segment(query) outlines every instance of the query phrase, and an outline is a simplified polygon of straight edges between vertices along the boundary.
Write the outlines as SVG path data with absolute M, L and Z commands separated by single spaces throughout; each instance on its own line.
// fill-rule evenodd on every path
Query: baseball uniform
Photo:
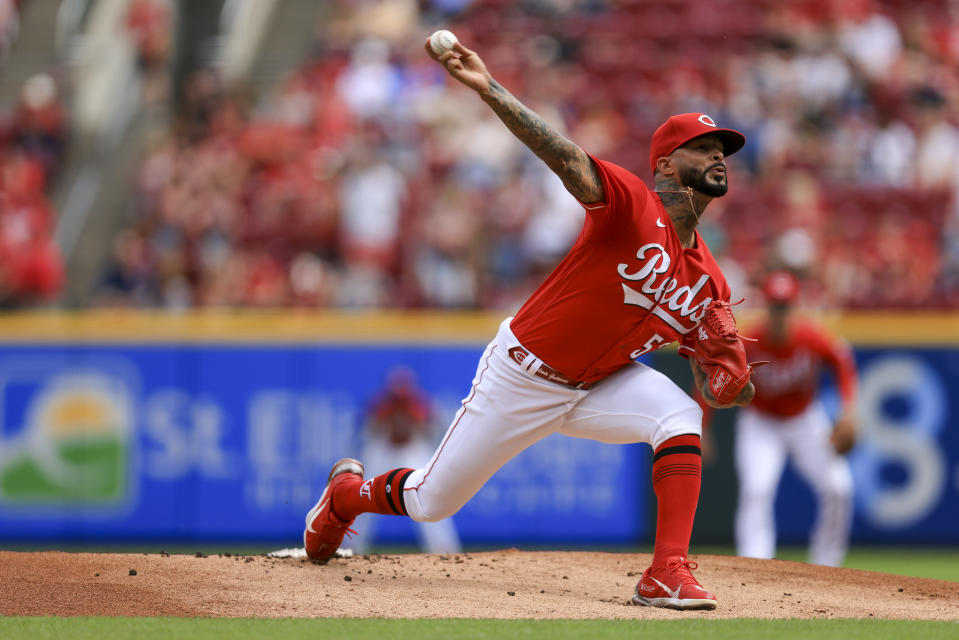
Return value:
M 528 446 L 554 432 L 611 443 L 649 442 L 655 449 L 674 435 L 701 433 L 701 409 L 692 399 L 663 375 L 645 365 L 633 362 L 637 357 L 678 340 L 684 352 L 692 352 L 693 329 L 711 299 L 728 300 L 729 289 L 711 253 L 697 233 L 695 248 L 683 249 L 659 198 L 637 177 L 617 165 L 594 159 L 602 174 L 607 203 L 587 206 L 585 226 L 570 252 L 513 318 L 506 320 L 480 360 L 473 387 L 434 456 L 426 466 L 413 472 L 405 484 L 403 496 L 410 516 L 418 520 L 434 520 L 452 515 L 505 463 Z
M 653 562 L 635 589 L 634 603 L 681 608 L 714 608 L 717 600 L 689 572 L 696 567 L 686 557 L 700 487 L 701 467 L 700 442 L 702 411 L 697 403 L 662 374 L 634 360 L 677 340 L 685 357 L 694 353 L 696 327 L 713 300 L 728 301 L 730 290 L 702 237 L 695 231 L 685 247 L 660 197 L 627 169 L 592 157 L 592 166 L 602 185 L 602 201 L 586 205 L 585 223 L 572 249 L 513 318 L 506 318 L 480 358 L 470 391 L 428 464 L 421 468 L 396 469 L 364 481 L 361 462 L 344 458 L 331 469 L 328 486 L 308 515 L 304 539 L 309 556 L 321 562 L 330 556 L 355 516 L 365 512 L 405 515 L 422 522 L 441 520 L 457 512 L 505 462 L 553 432 L 610 443 L 648 442 L 654 448 L 653 487 L 657 497 L 657 526 Z M 652 136 L 651 163 L 701 136 L 712 136 L 693 151 L 705 166 L 741 148 L 746 139 L 734 130 L 720 129 L 706 114 L 681 114 L 670 118 Z
M 852 477 L 846 458 L 836 453 L 829 440 L 832 424 L 817 397 L 822 371 L 831 370 L 835 376 L 840 395 L 845 403 L 852 403 L 855 393 L 855 367 L 849 348 L 809 321 L 793 320 L 783 342 L 773 340 L 766 323 L 750 333 L 757 342 L 745 342 L 749 360 L 769 360 L 770 364 L 756 369 L 754 376 L 756 393 L 750 406 L 741 410 L 737 416 L 735 454 L 740 488 L 735 530 L 738 555 L 771 559 L 775 552 L 775 526 L 773 508 L 776 490 L 787 458 L 791 458 L 797 470 L 813 489 L 818 502 L 818 516 L 811 535 L 809 560 L 818 564 L 840 566 L 847 550 L 852 510 Z

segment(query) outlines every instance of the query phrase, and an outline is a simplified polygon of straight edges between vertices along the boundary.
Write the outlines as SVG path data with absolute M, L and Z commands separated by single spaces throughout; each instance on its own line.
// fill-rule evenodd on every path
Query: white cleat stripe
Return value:
M 307 513 L 306 520 L 307 530 L 311 533 L 317 533 L 312 527 L 313 522 L 327 502 L 326 497 L 328 486 L 324 491 L 316 505 Z
M 660 586 L 672 599 L 679 599 L 679 593 L 681 589 L 682 585 L 679 586 L 674 590 L 669 589 L 667 586 L 657 579 L 650 576 L 650 579 Z

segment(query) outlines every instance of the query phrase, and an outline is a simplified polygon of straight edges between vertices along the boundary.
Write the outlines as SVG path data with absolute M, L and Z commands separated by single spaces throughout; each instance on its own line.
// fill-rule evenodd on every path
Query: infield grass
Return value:
M 231 640 L 289 638 L 346 638 L 350 640 L 453 639 L 502 640 L 508 638 L 522 638 L 528 640 L 598 640 L 628 638 L 683 640 L 765 640 L 771 638 L 778 640 L 808 639 L 871 640 L 912 636 L 930 640 L 959 637 L 959 622 L 836 619 L 832 620 L 758 620 L 736 619 L 719 620 L 629 621 L 563 620 L 542 621 L 466 620 L 441 619 L 433 620 L 277 619 L 100 618 L 0 618 L 0 638 L 102 640 L 106 638 L 134 638 L 141 640 L 176 638 L 180 640 L 227 638 Z
M 849 552 L 843 565 L 846 568 L 864 570 L 899 575 L 929 578 L 951 581 L 959 581 L 959 548 L 925 548 L 903 549 L 891 547 L 854 547 Z M 788 548 L 781 549 L 778 557 L 785 560 L 807 561 L 806 549 Z

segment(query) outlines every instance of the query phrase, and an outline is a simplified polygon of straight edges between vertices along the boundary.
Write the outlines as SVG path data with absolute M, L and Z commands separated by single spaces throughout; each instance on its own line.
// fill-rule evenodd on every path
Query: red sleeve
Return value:
M 590 155 L 599 173 L 604 191 L 604 201 L 595 203 L 581 203 L 588 213 L 588 226 L 592 227 L 594 234 L 605 228 L 617 228 L 610 223 L 625 217 L 633 217 L 637 219 L 645 212 L 649 201 L 650 191 L 644 182 L 635 175 L 620 166 L 596 158 Z
M 823 359 L 833 371 L 841 398 L 844 403 L 851 403 L 855 400 L 857 375 L 852 350 L 845 340 L 833 337 L 818 329 L 807 325 L 806 330 L 808 343 Z

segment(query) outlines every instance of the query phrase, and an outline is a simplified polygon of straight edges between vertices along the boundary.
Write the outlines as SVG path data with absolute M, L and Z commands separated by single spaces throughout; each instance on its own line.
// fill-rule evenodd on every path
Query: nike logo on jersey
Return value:
M 650 576 L 650 579 L 660 586 L 671 598 L 675 599 L 679 599 L 679 593 L 681 589 L 682 585 L 680 585 L 674 590 L 669 589 L 667 586 L 660 581 Z
M 657 218 L 656 225 L 661 228 L 665 228 L 666 226 L 661 220 L 660 218 Z

